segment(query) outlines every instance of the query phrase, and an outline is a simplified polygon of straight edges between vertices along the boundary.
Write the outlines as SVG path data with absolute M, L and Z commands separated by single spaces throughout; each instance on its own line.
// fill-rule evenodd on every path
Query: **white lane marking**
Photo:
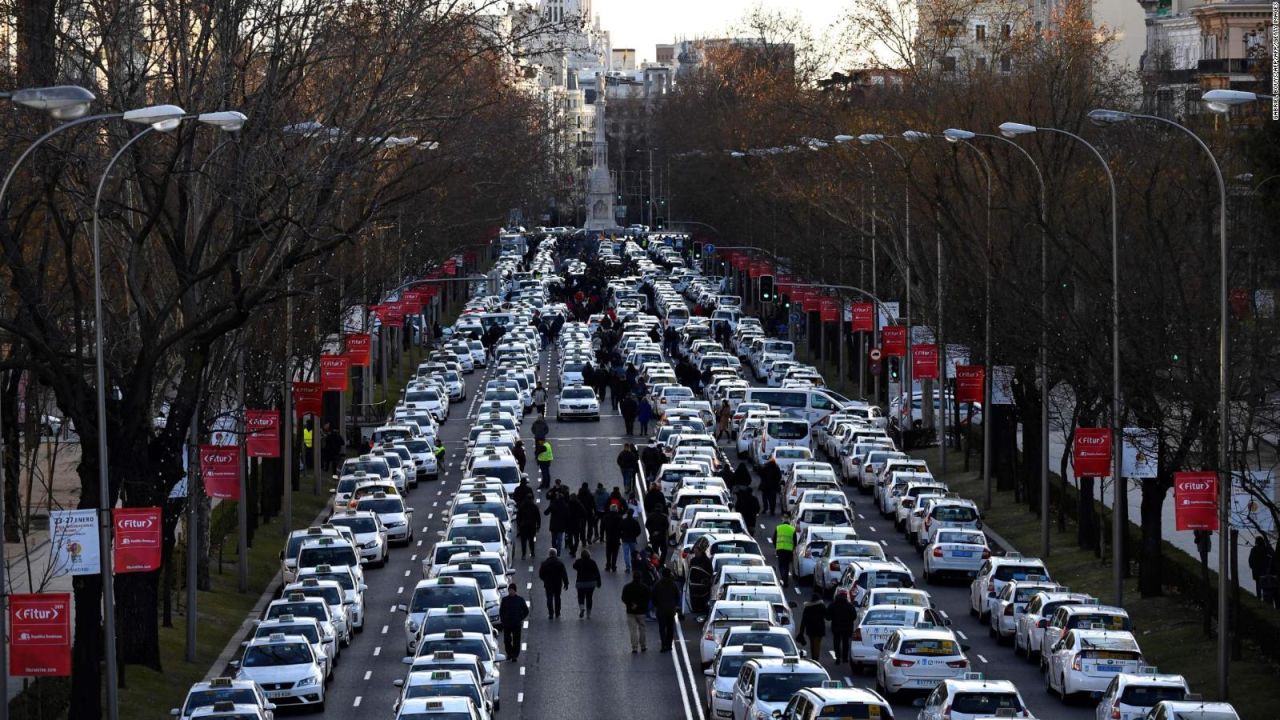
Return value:
M 876 527 L 871 525 L 868 525 L 869 530 L 872 532 L 878 532 L 878 531 Z
M 767 529 L 766 525 L 762 524 L 760 524 L 760 529 L 764 530 Z
M 442 490 L 438 490 L 440 491 L 437 491 L 437 496 L 441 496 L 442 494 Z
M 383 625 L 381 629 L 380 634 L 387 634 L 389 629 L 389 625 Z
M 887 547 L 888 545 L 887 541 L 883 539 L 878 540 L 878 541 L 882 546 L 883 547 Z
M 524 677 L 526 673 L 526 667 L 522 665 L 519 669 L 520 670 L 519 674 Z
M 956 628 L 955 632 L 958 637 L 963 640 L 967 640 L 968 639 L 966 634 L 962 631 Z
M 531 590 L 532 584 L 531 582 L 527 582 L 526 585 L 526 591 L 527 591 Z
M 410 570 L 406 570 L 404 574 L 405 577 L 409 577 L 411 572 Z
M 362 700 L 362 696 L 356 696 L 354 699 L 353 703 L 353 707 L 359 707 L 361 704 Z
M 533 572 L 533 568 L 534 569 L 532 565 L 529 565 L 527 569 L 528 572 Z
M 837 657 L 833 650 L 829 650 L 829 653 L 834 661 L 836 661 Z
M 529 628 L 529 624 L 528 620 L 524 620 L 522 624 L 522 629 L 526 630 Z
M 416 562 L 417 560 L 417 554 L 413 554 L 412 556 L 411 554 L 411 562 Z
M 372 672 L 373 671 L 370 670 L 366 671 L 363 677 L 364 680 L 367 681 L 371 678 Z
M 419 547 L 420 547 L 423 545 L 423 541 L 421 540 L 417 540 L 416 542 L 416 546 Z
M 404 590 L 404 586 L 399 586 L 397 590 L 397 594 L 402 594 Z
M 706 720 L 702 708 L 702 703 L 698 701 L 697 694 L 698 682 L 693 671 L 689 656 L 688 648 L 684 637 L 681 624 L 677 622 L 676 626 L 678 643 L 677 651 L 681 656 L 687 675 L 687 680 L 689 684 L 691 704 L 695 710 L 699 720 Z
M 381 651 L 381 646 L 376 646 L 373 652 L 373 656 L 379 656 Z
M 527 650 L 527 642 L 522 642 L 521 645 L 521 652 L 523 652 Z
M 987 664 L 988 662 L 986 658 L 980 654 L 975 655 L 982 663 Z
M 524 695 L 523 691 L 517 694 L 517 702 L 519 703 L 523 703 Z
M 390 612 L 394 613 L 395 612 L 397 611 L 398 607 L 398 605 L 394 604 L 390 606 Z
M 433 501 L 433 507 L 438 507 L 438 501 Z
M 864 515 L 860 513 L 858 513 L 858 518 L 862 520 L 864 520 L 866 519 Z
M 686 687 L 686 677 L 682 670 L 679 657 L 679 651 L 672 653 L 672 661 L 674 670 L 676 674 L 682 704 L 684 711 L 684 719 L 689 720 L 692 718 L 688 694 Z M 683 646 L 683 637 L 680 642 Z

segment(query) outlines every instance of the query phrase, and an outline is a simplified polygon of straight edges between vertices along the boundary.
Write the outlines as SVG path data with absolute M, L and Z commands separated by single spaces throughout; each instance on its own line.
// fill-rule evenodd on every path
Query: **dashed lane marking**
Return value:
M 404 586 L 399 586 L 397 590 L 397 594 L 402 594 L 404 590 Z
M 387 625 L 383 625 L 381 629 L 380 634 L 387 634 L 389 630 L 389 626 Z
M 521 676 L 525 676 L 526 672 L 526 670 L 525 666 L 521 666 L 519 669 L 520 671 L 519 675 L 520 674 Z
M 380 655 L 381 651 L 381 646 L 378 646 L 374 648 L 373 655 L 374 656 L 376 657 Z
M 409 577 L 411 572 L 410 570 L 406 570 L 404 574 L 405 577 Z
M 878 532 L 877 528 L 876 527 L 872 525 L 868 525 L 869 530 L 872 532 Z
M 982 663 L 987 664 L 988 662 L 986 658 L 982 655 L 981 654 L 977 654 L 976 656 Z
M 522 625 L 522 629 L 526 630 L 529 628 L 529 624 L 528 620 L 524 620 Z
M 524 698 L 524 694 L 525 693 L 521 692 L 517 694 L 517 702 L 519 703 L 523 703 Z
M 361 704 L 362 700 L 362 696 L 356 696 L 354 699 L 353 703 L 353 707 L 359 707 Z
M 883 539 L 878 540 L 878 541 L 882 546 L 883 547 L 887 547 L 888 545 L 887 541 Z
M 370 680 L 372 674 L 372 670 L 367 670 L 369 671 L 366 671 L 363 677 L 364 681 L 366 681 Z
M 967 636 L 962 630 L 956 629 L 955 632 L 958 637 L 963 640 L 968 640 Z

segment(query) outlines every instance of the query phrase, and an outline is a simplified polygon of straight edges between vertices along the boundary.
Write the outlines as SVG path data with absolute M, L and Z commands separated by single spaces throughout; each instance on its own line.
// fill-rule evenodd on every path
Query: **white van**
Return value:
M 758 466 L 767 462 L 776 448 L 785 446 L 809 448 L 810 441 L 809 437 L 810 427 L 808 423 L 800 419 L 788 418 L 782 418 L 765 420 L 762 426 L 759 438 L 753 446 L 753 461 Z
M 744 398 L 744 402 L 762 402 L 790 417 L 804 420 L 811 425 L 826 416 L 842 410 L 844 406 L 823 388 L 753 388 L 748 390 Z
M 678 329 L 688 323 L 690 315 L 687 308 L 673 304 L 664 310 L 664 319 L 669 326 L 675 329 Z

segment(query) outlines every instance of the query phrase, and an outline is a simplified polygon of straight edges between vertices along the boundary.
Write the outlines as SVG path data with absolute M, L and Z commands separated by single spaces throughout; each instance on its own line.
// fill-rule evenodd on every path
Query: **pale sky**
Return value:
M 846 0 L 592 0 L 592 11 L 600 16 L 602 27 L 610 32 L 612 47 L 617 48 L 635 48 L 638 60 L 655 60 L 655 44 L 672 42 L 678 37 L 686 39 L 724 36 L 756 7 L 793 14 L 798 11 L 809 24 L 816 39 L 831 26 L 847 5 Z

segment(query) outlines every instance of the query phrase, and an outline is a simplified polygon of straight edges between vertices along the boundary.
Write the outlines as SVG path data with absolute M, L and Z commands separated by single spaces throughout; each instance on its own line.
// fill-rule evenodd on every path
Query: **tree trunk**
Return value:
M 1162 577 L 1163 565 L 1162 544 L 1162 508 L 1169 486 L 1169 481 L 1164 478 L 1142 482 L 1141 515 L 1141 543 L 1140 554 L 1139 591 L 1142 597 L 1155 597 L 1163 594 Z
M 157 671 L 162 671 L 159 654 L 159 642 L 157 622 L 158 608 L 159 571 L 121 574 L 115 577 L 115 592 L 119 625 L 120 651 L 119 664 L 139 664 Z
M 1079 477 L 1077 545 L 1083 549 L 1097 549 L 1097 532 L 1094 509 L 1094 493 L 1095 479 L 1091 477 Z
M 20 520 L 22 506 L 20 492 L 20 466 L 21 448 L 19 444 L 18 409 L 18 395 L 19 383 L 22 372 L 0 372 L 0 413 L 2 413 L 4 437 L 0 439 L 4 452 L 0 459 L 3 464 L 4 486 L 2 490 L 5 494 L 4 543 L 16 543 L 21 541 L 20 531 L 21 527 Z
M 197 563 L 197 589 L 203 591 L 211 590 L 210 570 L 209 570 L 211 555 L 211 503 L 207 497 L 202 496 L 196 499 L 197 530 L 200 546 L 196 559 Z
M 102 660 L 103 656 L 102 583 L 99 575 L 82 575 L 73 577 L 74 602 L 75 606 L 71 701 L 68 716 L 72 718 L 97 718 L 102 716 Z

